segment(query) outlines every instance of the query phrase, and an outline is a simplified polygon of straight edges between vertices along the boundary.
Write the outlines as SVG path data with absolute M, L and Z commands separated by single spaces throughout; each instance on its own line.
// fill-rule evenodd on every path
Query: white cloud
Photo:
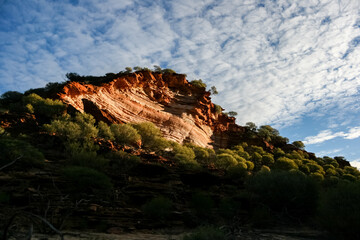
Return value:
M 346 132 L 341 131 L 335 132 L 329 129 L 328 130 L 324 130 L 320 132 L 315 136 L 309 136 L 305 138 L 303 142 L 308 145 L 312 144 L 316 144 L 320 143 L 333 139 L 337 137 L 340 137 L 344 139 L 355 139 L 360 137 L 360 126 L 356 126 L 358 127 L 353 127 L 351 128 Z
M 360 170 L 360 159 L 356 159 L 358 160 L 350 161 L 351 166 L 355 167 Z
M 201 78 L 211 85 L 217 86 L 220 94 L 213 99 L 228 110 L 238 111 L 238 124 L 252 121 L 259 125 L 270 124 L 280 127 L 293 124 L 307 114 L 314 116 L 328 116 L 332 124 L 338 123 L 337 119 L 359 110 L 358 92 L 360 68 L 359 47 L 354 39 L 360 35 L 360 28 L 353 27 L 359 18 L 358 13 L 359 5 L 358 1 L 314 1 L 265 1 L 262 7 L 254 0 L 234 2 L 230 0 L 176 1 L 138 1 L 134 0 L 80 1 L 76 4 L 44 0 L 23 2 L 19 0 L 5 2 L 0 13 L 0 93 L 9 90 L 22 90 L 43 85 L 48 81 L 61 81 L 66 72 L 97 75 L 121 71 L 124 67 L 137 65 L 150 67 L 154 64 L 160 64 L 188 74 L 189 80 Z M 359 131 L 345 133 L 325 131 L 307 140 L 311 143 L 324 141 L 337 137 L 352 139 L 358 137 Z

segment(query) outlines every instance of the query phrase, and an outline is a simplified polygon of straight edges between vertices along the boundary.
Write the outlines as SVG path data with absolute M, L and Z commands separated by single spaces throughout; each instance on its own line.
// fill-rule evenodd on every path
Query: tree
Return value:
M 215 86 L 211 86 L 210 91 L 212 95 L 217 95 L 218 93 L 218 92 Z
M 154 65 L 154 71 L 158 73 L 161 73 L 162 70 L 160 66 L 156 65 Z
M 190 83 L 194 86 L 198 87 L 199 88 L 204 88 L 204 89 L 208 86 L 201 80 L 203 79 L 198 79 L 200 80 L 192 80 Z
M 271 141 L 271 139 L 277 136 L 279 136 L 279 131 L 273 128 L 269 125 L 262 125 L 264 126 L 260 126 L 259 130 L 258 128 L 258 133 L 260 137 L 261 137 L 266 141 Z
M 298 148 L 302 150 L 306 147 L 305 146 L 303 142 L 301 141 L 295 141 L 291 144 Z
M 246 125 L 247 128 L 249 128 L 249 130 L 254 131 L 258 130 L 257 129 L 257 127 L 255 123 L 251 122 L 247 122 Z
M 81 77 L 80 75 L 76 73 L 71 72 L 66 74 L 66 78 L 71 81 L 78 81 L 82 78 Z
M 125 73 L 127 74 L 132 73 L 132 68 L 130 67 L 125 67 Z
M 230 111 L 229 113 L 228 111 L 228 115 L 231 117 L 234 117 L 238 115 L 238 113 L 234 111 Z

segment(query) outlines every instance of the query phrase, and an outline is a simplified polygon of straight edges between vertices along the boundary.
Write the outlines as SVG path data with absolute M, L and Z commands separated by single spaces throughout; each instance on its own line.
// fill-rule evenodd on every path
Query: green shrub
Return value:
M 42 153 L 37 149 L 27 142 L 25 141 L 4 136 L 0 138 L 0 167 L 4 166 L 4 165 L 8 164 L 17 159 L 17 161 L 12 165 L 7 168 L 9 169 L 13 168 L 17 168 L 39 167 L 43 167 L 45 159 Z
M 260 170 L 259 173 L 270 173 L 271 171 L 271 170 L 268 166 L 264 165 L 263 165 Z
M 338 238 L 343 239 L 360 239 L 360 234 L 359 230 L 360 226 L 360 182 L 352 183 L 342 183 L 335 187 L 328 189 L 328 191 L 324 192 L 321 198 L 319 210 L 319 221 L 326 230 L 330 232 Z
M 110 160 L 110 164 L 111 170 L 115 171 L 116 172 L 127 172 L 131 169 L 138 165 L 141 161 L 139 157 L 122 151 L 113 151 L 109 153 L 105 155 L 105 157 Z
M 242 180 L 248 175 L 247 166 L 245 163 L 240 163 L 234 166 L 230 166 L 227 170 L 227 174 L 232 178 L 234 178 Z
M 288 171 L 292 169 L 298 169 L 298 167 L 296 163 L 292 160 L 288 158 L 284 157 L 280 157 L 275 161 L 274 168 L 281 170 L 285 170 Z
M 251 171 L 253 170 L 255 165 L 254 164 L 254 163 L 250 161 L 246 161 L 245 164 L 246 162 L 247 168 L 250 172 Z
M 95 152 L 98 150 L 98 146 L 94 144 L 94 140 L 98 134 L 98 129 L 94 126 L 95 120 L 91 114 L 85 114 L 77 113 L 73 119 L 68 115 L 62 117 L 58 119 L 53 120 L 50 124 L 44 124 L 44 129 L 48 132 L 56 135 L 61 138 L 64 144 L 66 151 L 67 155 L 70 157 L 79 153 L 84 152 Z
M 193 194 L 191 199 L 190 206 L 196 215 L 201 218 L 202 217 L 207 217 L 211 215 L 212 210 L 214 206 L 214 202 L 212 198 L 207 193 L 201 192 L 197 192 Z
M 165 220 L 170 216 L 172 207 L 172 201 L 169 199 L 161 196 L 159 197 L 153 198 L 153 199 L 141 207 L 145 215 L 150 218 L 156 220 Z
M 115 138 L 113 134 L 109 125 L 102 121 L 101 120 L 98 124 L 97 129 L 98 127 L 99 133 L 98 131 L 98 136 L 103 138 L 107 140 L 115 140 Z
M 217 155 L 217 160 L 215 164 L 216 166 L 217 167 L 221 169 L 228 169 L 230 167 L 234 166 L 238 164 L 238 161 L 231 155 L 226 153 L 222 153 L 222 154 Z
M 221 230 L 217 228 L 208 226 L 206 227 L 202 227 L 198 228 L 195 232 L 184 236 L 183 240 L 223 240 L 227 239 L 225 233 Z
M 220 105 L 214 104 L 214 111 L 218 114 L 222 113 L 223 109 Z
M 144 123 L 139 123 L 131 125 L 138 131 L 138 132 L 141 136 L 142 146 L 143 148 L 155 151 L 159 151 L 163 150 L 169 146 L 169 145 L 168 141 L 163 138 L 160 129 L 156 127 L 153 123 L 147 122 L 142 122 Z
M 104 169 L 107 165 L 108 164 L 108 160 L 103 157 L 98 155 L 95 151 L 86 151 L 81 149 L 80 151 L 75 151 L 69 156 L 67 161 L 69 165 L 74 165 L 78 166 L 87 167 L 95 169 L 100 170 Z
M 271 166 L 273 165 L 275 161 L 274 160 L 273 155 L 269 154 L 266 154 L 262 156 L 262 160 L 263 164 L 268 165 L 266 166 Z
M 193 86 L 197 86 L 195 87 L 206 89 L 207 85 L 201 80 L 203 79 L 198 79 L 200 80 L 193 80 L 190 82 Z
M 316 182 L 302 174 L 280 171 L 273 171 L 269 173 L 260 173 L 250 178 L 246 184 L 246 188 L 257 196 L 260 202 L 274 211 L 288 213 L 293 216 L 300 217 L 312 215 L 315 211 L 317 205 L 318 189 Z
M 141 139 L 141 137 L 137 130 L 135 128 L 128 124 L 112 124 L 110 127 L 112 133 L 114 137 L 116 142 L 119 144 L 128 145 L 136 145 L 140 143 Z
M 316 180 L 319 181 L 325 180 L 324 179 L 324 175 L 322 173 L 318 172 L 312 172 L 314 173 L 310 173 L 310 177 L 311 177 Z
M 106 194 L 110 192 L 112 188 L 112 184 L 109 178 L 104 174 L 93 169 L 84 167 L 74 166 L 63 169 L 62 173 L 63 177 L 71 183 L 68 186 L 68 190 L 76 196 L 80 196 L 84 193 L 85 194 L 94 194 L 99 196 Z
M 357 179 L 357 177 L 351 174 L 343 174 L 342 177 L 344 180 L 347 180 L 351 182 L 355 182 Z
M 66 108 L 65 104 L 58 100 L 54 100 L 47 98 L 45 99 L 34 93 L 32 93 L 28 95 L 23 97 L 22 100 L 27 109 L 32 113 L 33 113 L 48 117 L 52 117 L 61 115 L 65 112 Z

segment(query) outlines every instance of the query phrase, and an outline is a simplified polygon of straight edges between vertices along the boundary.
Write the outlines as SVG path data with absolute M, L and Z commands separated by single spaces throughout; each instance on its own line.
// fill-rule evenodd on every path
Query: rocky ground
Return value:
M 327 239 L 325 235 L 321 232 L 307 229 L 288 229 L 261 229 L 253 230 L 248 229 L 237 232 L 232 239 L 237 240 L 304 240 Z M 71 232 L 65 233 L 64 238 L 66 240 L 84 239 L 99 240 L 159 240 L 180 240 L 187 234 L 176 230 L 171 230 L 167 229 L 165 230 L 159 230 L 152 232 L 141 232 L 118 234 L 89 233 Z M 47 235 L 35 234 L 32 239 L 43 240 L 53 240 L 62 239 L 58 236 L 51 236 Z

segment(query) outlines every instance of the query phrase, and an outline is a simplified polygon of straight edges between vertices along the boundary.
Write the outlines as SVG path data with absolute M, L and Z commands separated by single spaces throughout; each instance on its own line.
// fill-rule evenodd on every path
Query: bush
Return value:
M 169 146 L 168 141 L 163 138 L 160 129 L 156 127 L 153 123 L 148 122 L 144 122 L 142 123 L 134 124 L 132 125 L 138 132 L 141 136 L 142 146 L 143 148 L 155 151 L 159 151 L 163 150 Z
M 172 201 L 169 199 L 161 196 L 159 197 L 153 198 L 153 199 L 141 207 L 145 215 L 150 218 L 156 220 L 165 220 L 170 216 L 172 207 Z
M 198 80 L 192 80 L 190 83 L 194 86 L 200 88 L 206 89 L 207 85 L 200 79 Z
M 331 188 L 328 191 L 324 192 L 321 198 L 319 210 L 319 220 L 323 227 L 337 237 L 343 239 L 360 239 L 360 234 L 359 230 L 360 226 L 360 182 L 354 183 L 340 183 L 337 187 Z
M 273 155 L 269 154 L 264 155 L 262 156 L 262 160 L 263 164 L 268 165 L 266 166 L 271 166 L 273 165 L 275 161 L 274 160 Z
M 34 93 L 32 93 L 28 95 L 23 97 L 22 100 L 27 110 L 31 113 L 37 114 L 43 116 L 50 117 L 50 118 L 64 114 L 66 107 L 62 102 L 58 100 L 54 100 L 47 98 L 45 99 Z
M 217 167 L 221 169 L 225 169 L 225 170 L 229 168 L 230 167 L 234 166 L 238 164 L 238 161 L 231 155 L 226 153 L 222 153 L 222 154 L 217 155 L 217 160 L 215 164 L 216 166 Z
M 94 151 L 86 151 L 82 149 L 78 151 L 74 151 L 68 158 L 68 162 L 70 165 L 74 165 L 78 166 L 87 167 L 99 170 L 103 170 L 106 166 L 108 164 L 108 160 L 101 156 L 98 156 L 96 152 Z
M 98 124 L 97 129 L 98 127 L 99 133 L 98 131 L 98 136 L 103 138 L 107 140 L 115 140 L 115 138 L 111 130 L 111 129 L 105 122 L 101 121 Z
M 184 236 L 183 240 L 225 240 L 226 238 L 226 237 L 225 233 L 221 230 L 217 228 L 208 226 L 206 227 L 202 227 L 198 228 L 195 232 Z
M 89 168 L 76 166 L 66 167 L 68 168 L 63 169 L 62 173 L 63 177 L 71 183 L 68 185 L 70 192 L 77 196 L 84 194 L 82 193 L 89 194 L 94 194 L 99 196 L 110 192 L 112 188 L 111 180 L 104 174 L 93 169 Z
M 94 138 L 96 138 L 98 134 L 98 129 L 94 126 L 95 120 L 91 114 L 85 114 L 77 113 L 73 119 L 68 115 L 58 119 L 54 120 L 49 124 L 44 124 L 44 129 L 50 133 L 56 135 L 61 138 L 65 146 L 66 152 L 68 155 L 70 157 L 77 154 L 81 152 L 95 152 L 98 150 L 98 146 L 94 144 Z
M 131 169 L 138 165 L 141 161 L 139 157 L 122 151 L 112 151 L 106 155 L 106 158 L 110 160 L 111 171 L 112 170 L 116 172 L 126 172 Z
M 194 150 L 189 147 L 184 146 L 174 142 L 170 144 L 174 145 L 173 146 L 174 159 L 181 165 L 188 167 L 193 167 L 198 166 L 198 164 L 195 160 L 195 155 Z
M 297 173 L 272 171 L 271 173 L 260 173 L 249 179 L 249 180 L 246 184 L 246 188 L 257 196 L 259 201 L 263 204 L 267 206 L 272 210 L 282 213 L 288 213 L 291 215 L 298 217 L 306 217 L 311 215 L 315 212 L 318 196 L 318 188 L 315 182 L 311 179 L 302 174 Z
M 201 218 L 202 217 L 207 217 L 211 215 L 211 212 L 214 206 L 214 202 L 211 197 L 207 194 L 202 192 L 197 192 L 193 194 L 191 199 L 190 206 L 197 216 Z
M 222 113 L 223 110 L 221 106 L 216 104 L 214 104 L 214 111 L 218 114 Z
M 281 157 L 275 161 L 274 168 L 281 170 L 285 170 L 288 171 L 292 169 L 298 169 L 298 167 L 294 161 L 288 158 L 284 157 Z
M 37 149 L 27 142 L 9 137 L 0 137 L 0 167 L 1 167 L 17 159 L 18 159 L 10 168 L 22 168 L 22 169 L 30 167 L 43 167 L 45 158 L 42 153 Z
M 128 124 L 112 124 L 110 127 L 112 133 L 115 139 L 115 140 L 118 144 L 129 145 L 140 145 L 141 139 L 141 137 L 137 130 L 130 125 Z
M 7 107 L 11 104 L 13 104 L 21 101 L 23 94 L 19 92 L 15 91 L 9 91 L 4 93 L 3 93 L 0 98 L 0 105 L 4 106 L 2 107 Z

